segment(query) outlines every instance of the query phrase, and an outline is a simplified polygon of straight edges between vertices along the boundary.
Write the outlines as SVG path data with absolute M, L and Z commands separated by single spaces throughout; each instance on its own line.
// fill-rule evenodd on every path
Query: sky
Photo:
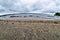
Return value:
M 51 13 L 60 12 L 60 0 L 7 0 L 3 1 L 5 0 L 0 0 L 0 12 L 15 12 L 26 13 L 24 12 L 29 13 Z

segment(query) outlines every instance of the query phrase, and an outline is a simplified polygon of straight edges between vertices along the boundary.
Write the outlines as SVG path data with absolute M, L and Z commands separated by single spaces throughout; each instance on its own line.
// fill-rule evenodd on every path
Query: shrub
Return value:
M 29 15 L 29 17 L 32 17 L 32 15 Z

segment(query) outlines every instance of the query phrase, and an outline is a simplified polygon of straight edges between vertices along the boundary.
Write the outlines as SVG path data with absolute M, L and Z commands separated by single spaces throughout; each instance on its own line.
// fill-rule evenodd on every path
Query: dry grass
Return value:
M 21 21 L 13 20 L 0 20 L 0 40 L 60 40 L 60 22 L 58 21 L 23 21 L 19 20 Z

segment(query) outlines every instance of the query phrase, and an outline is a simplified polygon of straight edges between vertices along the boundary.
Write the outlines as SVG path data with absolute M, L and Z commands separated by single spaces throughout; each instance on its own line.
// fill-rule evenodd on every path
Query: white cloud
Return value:
M 34 12 L 38 13 L 41 12 L 39 13 L 44 12 L 55 12 L 60 11 L 60 0 L 7 0 L 3 1 L 5 0 L 0 0 L 0 5 L 7 9 L 8 10 L 15 12 L 15 11 L 18 12 L 32 12 L 36 13 Z

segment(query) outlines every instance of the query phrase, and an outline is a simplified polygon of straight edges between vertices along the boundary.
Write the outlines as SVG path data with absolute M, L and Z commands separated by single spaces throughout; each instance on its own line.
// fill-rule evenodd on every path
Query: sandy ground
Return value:
M 55 19 L 55 21 L 49 20 L 44 20 L 46 21 L 42 20 L 27 20 L 29 19 L 25 20 L 17 20 L 13 19 L 15 20 L 0 20 L 0 40 L 60 40 L 60 21 L 56 21 Z

